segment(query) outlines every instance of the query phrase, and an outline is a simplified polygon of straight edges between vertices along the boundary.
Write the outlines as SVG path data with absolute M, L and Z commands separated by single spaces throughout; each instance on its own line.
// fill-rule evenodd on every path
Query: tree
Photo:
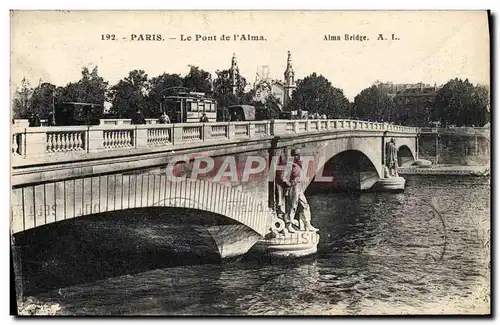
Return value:
M 147 74 L 142 70 L 134 70 L 129 72 L 128 76 L 118 82 L 118 83 L 111 87 L 109 96 L 110 96 L 112 102 L 112 106 L 109 112 L 119 118 L 131 118 L 136 110 L 139 109 L 143 111 L 150 107 L 147 98 L 150 89 Z
M 396 117 L 395 104 L 393 100 L 378 87 L 376 85 L 364 89 L 355 97 L 354 102 L 352 116 L 360 120 L 379 121 L 385 121 L 394 122 Z
M 231 71 L 228 69 L 220 71 L 218 70 L 216 71 L 217 77 L 213 83 L 213 93 L 214 97 L 218 102 L 219 108 L 228 107 L 235 104 L 243 104 L 244 97 L 245 93 L 245 88 L 247 83 L 245 78 L 238 74 L 237 73 L 236 80 L 236 87 L 235 94 L 233 94 L 231 75 Z
M 54 98 L 56 86 L 50 83 L 43 83 L 36 87 L 33 92 L 31 103 L 32 111 L 37 113 L 41 119 L 48 119 L 52 112 L 56 99 Z
M 298 110 L 307 111 L 311 114 L 312 113 L 326 114 L 330 118 L 336 118 L 347 117 L 348 114 L 349 102 L 341 89 L 333 87 L 329 81 L 324 76 L 313 73 L 303 79 L 297 81 L 297 87 L 292 96 L 289 106 L 289 110 Z
M 104 81 L 104 79 L 98 75 L 98 68 L 96 65 L 89 74 L 88 68 L 83 68 L 82 77 L 78 83 L 79 87 L 83 91 L 83 95 L 80 97 L 83 102 L 90 103 L 94 103 L 103 106 L 106 98 L 106 91 L 108 86 L 108 82 Z
M 183 86 L 183 78 L 178 74 L 170 74 L 165 73 L 153 78 L 149 82 L 149 93 L 146 99 L 148 104 L 148 105 L 144 112 L 145 116 L 152 117 L 158 117 L 161 115 L 161 111 L 160 104 L 162 99 L 165 94 L 165 89 L 172 87 L 179 86 Z
M 77 82 L 68 84 L 62 89 L 56 92 L 56 98 L 62 102 L 80 102 L 97 104 L 103 107 L 106 95 L 108 84 L 98 73 L 98 67 L 96 66 L 90 71 L 86 66 L 82 70 L 82 78 Z
M 265 103 L 265 100 L 259 101 L 256 97 L 257 91 L 254 87 L 247 92 L 244 93 L 242 98 L 241 103 L 252 105 L 260 105 Z
M 189 65 L 190 69 L 189 73 L 183 78 L 182 82 L 184 87 L 188 88 L 193 91 L 202 92 L 209 95 L 212 91 L 212 81 L 210 73 L 201 69 L 197 66 Z
M 489 87 L 482 85 L 477 85 L 474 90 L 473 99 L 473 106 L 477 108 L 474 114 L 470 114 L 474 118 L 469 122 L 473 125 L 478 126 L 483 126 L 490 121 L 490 94 Z
M 347 111 L 347 115 L 345 117 L 349 119 L 351 119 L 353 117 L 354 111 L 354 102 L 349 102 Z
M 30 86 L 28 81 L 24 78 L 23 78 L 21 83 L 21 87 L 17 89 L 13 97 L 12 109 L 13 113 L 13 118 L 18 119 L 28 119 L 32 113 L 31 108 L 31 98 L 33 90 Z
M 258 102 L 254 104 L 257 108 L 257 112 L 261 120 L 262 119 L 276 119 L 280 117 L 281 109 L 281 104 L 279 99 L 272 95 L 270 95 L 265 98 L 263 102 Z
M 349 110 L 350 104 L 348 99 L 344 95 L 342 90 L 338 88 L 333 87 L 327 95 L 326 101 L 328 110 L 324 113 L 332 118 L 347 118 L 349 115 Z
M 437 92 L 434 104 L 435 118 L 441 121 L 442 126 L 453 124 L 459 126 L 483 125 L 489 121 L 489 94 L 488 89 L 484 86 L 475 86 L 466 79 L 466 81 L 456 78 L 449 81 Z

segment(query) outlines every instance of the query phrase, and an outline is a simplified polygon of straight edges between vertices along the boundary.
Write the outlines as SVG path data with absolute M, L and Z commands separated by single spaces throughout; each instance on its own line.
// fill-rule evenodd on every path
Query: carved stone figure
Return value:
M 398 167 L 397 150 L 395 143 L 395 139 L 393 137 L 386 145 L 386 159 L 385 166 L 388 168 L 389 172 L 389 177 L 398 177 L 397 168 Z
M 287 231 L 294 234 L 295 231 L 292 225 L 295 224 L 299 224 L 294 220 L 290 220 L 290 206 L 289 201 L 290 185 L 289 176 L 286 170 L 279 170 L 277 173 L 275 191 L 275 203 L 276 213 L 278 217 L 282 219 L 286 223 L 283 231 Z M 278 164 L 280 167 L 280 169 L 286 169 L 287 163 L 285 156 L 280 156 Z
M 285 230 L 291 233 L 297 232 L 294 227 L 299 225 L 295 218 L 297 213 L 301 222 L 299 229 L 314 232 L 319 230 L 311 225 L 311 217 L 310 208 L 304 193 L 301 174 L 302 172 L 302 168 L 300 158 L 300 154 L 298 149 L 292 149 L 291 154 L 293 160 L 289 177 L 286 172 L 281 172 L 280 184 L 283 188 L 283 192 L 285 204 L 285 213 L 282 215 L 285 222 Z

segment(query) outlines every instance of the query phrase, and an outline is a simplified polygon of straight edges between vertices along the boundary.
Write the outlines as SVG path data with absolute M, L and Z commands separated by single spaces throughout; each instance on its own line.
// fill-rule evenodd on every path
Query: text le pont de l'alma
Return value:
M 228 35 L 224 34 L 220 35 L 206 35 L 200 34 L 188 35 L 180 34 L 180 41 L 193 41 L 197 42 L 218 41 L 264 41 L 268 40 L 263 36 L 261 35 L 243 34 L 236 34 Z

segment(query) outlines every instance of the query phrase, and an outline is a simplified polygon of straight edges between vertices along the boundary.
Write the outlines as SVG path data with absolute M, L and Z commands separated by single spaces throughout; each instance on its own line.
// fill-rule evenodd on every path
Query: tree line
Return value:
M 57 86 L 50 83 L 41 83 L 33 89 L 25 78 L 13 97 L 13 117 L 26 119 L 36 112 L 43 120 L 51 115 L 53 104 L 64 102 L 82 102 L 100 105 L 104 109 L 104 102 L 111 102 L 111 109 L 103 116 L 110 118 L 131 118 L 136 110 L 140 109 L 146 118 L 158 118 L 161 114 L 160 102 L 166 88 L 177 86 L 185 87 L 193 91 L 202 92 L 218 101 L 218 116 L 225 115 L 223 110 L 233 104 L 247 104 L 256 106 L 264 118 L 279 118 L 285 112 L 300 110 L 315 114 L 325 115 L 329 118 L 353 118 L 363 120 L 395 123 L 405 125 L 426 126 L 433 121 L 438 121 L 444 126 L 452 124 L 459 126 L 482 126 L 489 121 L 489 89 L 484 86 L 474 85 L 467 80 L 455 79 L 451 80 L 438 90 L 432 100 L 420 108 L 421 112 L 411 112 L 407 105 L 398 104 L 377 86 L 372 86 L 364 89 L 350 102 L 345 96 L 342 89 L 333 86 L 329 80 L 320 74 L 313 73 L 297 81 L 296 88 L 287 107 L 281 108 L 281 104 L 277 98 L 271 95 L 262 101 L 255 100 L 255 89 L 246 90 L 248 83 L 242 75 L 237 76 L 235 93 L 233 93 L 230 69 L 217 70 L 213 79 L 210 73 L 196 66 L 191 65 L 186 75 L 164 73 L 150 78 L 144 70 L 133 70 L 112 86 L 100 76 L 97 67 L 82 69 L 80 81 L 69 83 L 65 86 Z M 408 119 L 409 114 L 419 114 L 418 122 Z
M 387 122 L 401 125 L 416 126 L 426 126 L 439 124 L 443 127 L 452 125 L 459 126 L 483 126 L 490 121 L 490 95 L 489 88 L 483 85 L 475 85 L 466 80 L 456 78 L 451 80 L 435 91 L 431 91 L 430 95 L 422 96 L 422 92 L 416 92 L 408 97 L 408 102 L 395 100 L 397 97 L 391 97 L 379 87 L 375 85 L 365 88 L 355 97 L 353 102 L 349 102 L 344 95 L 342 89 L 336 88 L 323 76 L 314 73 L 297 82 L 297 88 L 293 94 L 289 109 L 294 110 L 306 110 L 312 113 L 326 114 L 330 118 L 351 118 L 369 121 Z

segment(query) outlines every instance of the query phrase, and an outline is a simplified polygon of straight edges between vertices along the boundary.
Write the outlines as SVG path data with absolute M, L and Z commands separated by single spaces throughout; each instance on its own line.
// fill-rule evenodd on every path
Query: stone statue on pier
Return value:
M 398 165 L 397 150 L 395 143 L 395 139 L 391 137 L 391 140 L 386 144 L 385 153 L 386 159 L 384 169 L 384 177 L 387 178 L 393 177 L 397 177 L 399 176 L 397 170 Z
M 319 230 L 311 225 L 311 215 L 309 205 L 305 196 L 302 182 L 302 165 L 300 159 L 300 154 L 298 149 L 292 149 L 291 154 L 292 158 L 290 176 L 286 171 L 281 171 L 278 178 L 276 193 L 277 193 L 276 207 L 278 216 L 283 219 L 285 225 L 283 231 L 290 233 L 295 233 L 296 229 L 293 227 L 297 227 L 301 230 L 315 232 Z M 297 213 L 301 222 L 299 223 L 296 219 Z
M 285 190 L 286 185 L 284 179 L 284 171 L 279 170 L 276 174 L 274 190 L 275 190 L 274 201 L 276 214 L 282 219 L 286 212 L 286 188 Z M 281 154 L 279 157 L 278 165 L 282 168 L 286 166 L 286 159 Z

